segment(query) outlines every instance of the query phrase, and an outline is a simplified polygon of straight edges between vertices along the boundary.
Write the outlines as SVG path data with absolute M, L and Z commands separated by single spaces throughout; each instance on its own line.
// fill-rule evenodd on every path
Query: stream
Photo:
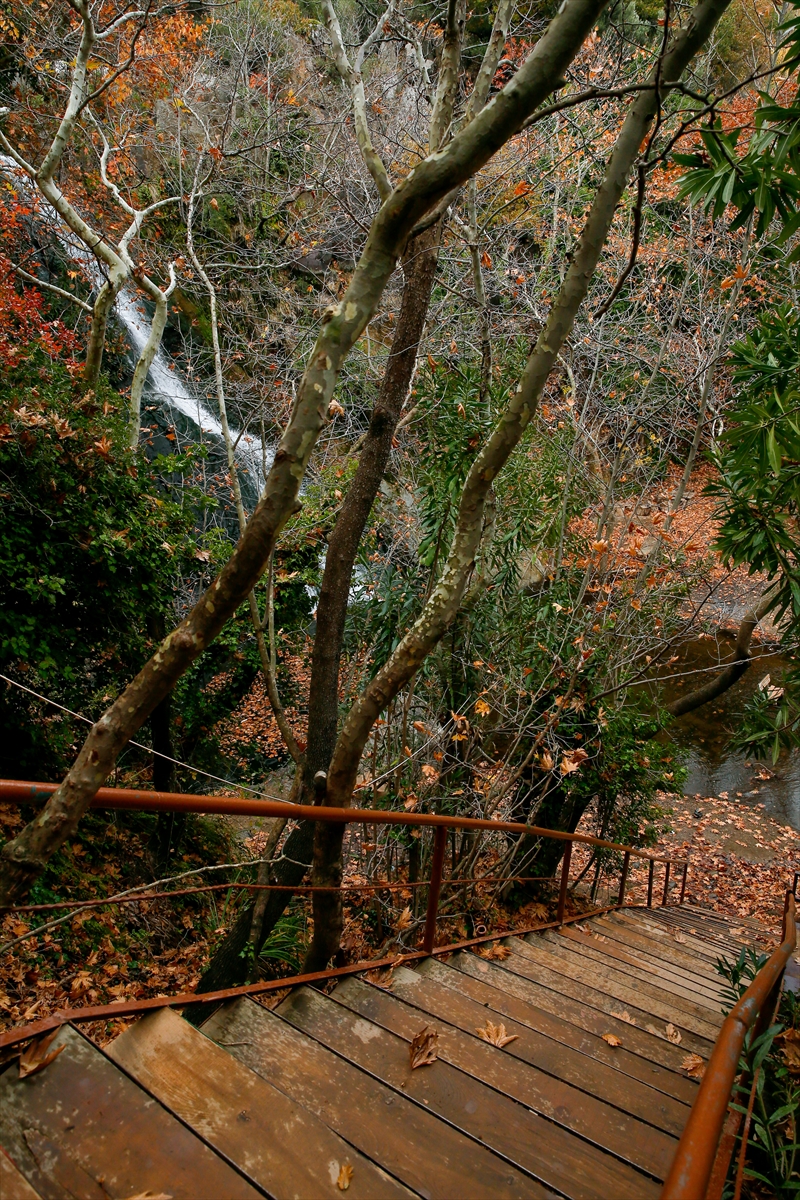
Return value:
M 671 742 L 682 754 L 688 771 L 683 794 L 700 797 L 717 796 L 752 807 L 763 804 L 766 814 L 800 831 L 800 752 L 782 753 L 774 768 L 771 761 L 754 760 L 729 748 L 731 734 L 742 717 L 747 700 L 758 688 L 759 683 L 768 674 L 777 683 L 789 660 L 773 645 L 756 646 L 752 650 L 752 665 L 736 685 L 713 702 L 672 721 L 661 736 L 663 741 Z M 680 649 L 678 661 L 661 673 L 661 677 L 686 672 L 704 672 L 675 679 L 664 679 L 662 701 L 670 701 L 693 689 L 708 678 L 708 668 L 731 661 L 733 654 L 733 638 L 721 635 L 689 641 Z

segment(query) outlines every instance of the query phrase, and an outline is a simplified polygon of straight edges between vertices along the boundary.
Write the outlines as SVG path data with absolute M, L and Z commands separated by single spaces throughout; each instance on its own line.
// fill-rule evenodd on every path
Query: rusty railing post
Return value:
M 621 906 L 624 900 L 630 861 L 630 853 L 626 852 L 624 856 L 618 898 L 617 903 Z
M 442 879 L 447 837 L 447 827 L 437 826 L 435 830 L 434 846 L 432 860 L 425 928 L 423 940 L 423 949 L 427 954 L 433 950 L 435 937 L 438 908 Z
M 683 868 L 681 888 L 680 892 L 679 905 L 684 903 L 685 892 L 687 883 L 688 863 L 684 863 Z
M 665 867 L 665 873 L 662 900 L 662 906 L 666 906 L 668 903 L 668 895 L 671 865 L 671 864 L 668 860 Z
M 563 923 L 568 886 L 571 857 L 573 844 L 572 841 L 568 841 L 565 850 L 562 862 L 562 868 L 557 916 L 557 920 L 559 924 Z
M 654 878 L 654 867 L 655 863 L 652 857 L 649 861 L 648 888 L 647 906 L 648 908 L 652 907 L 653 884 Z

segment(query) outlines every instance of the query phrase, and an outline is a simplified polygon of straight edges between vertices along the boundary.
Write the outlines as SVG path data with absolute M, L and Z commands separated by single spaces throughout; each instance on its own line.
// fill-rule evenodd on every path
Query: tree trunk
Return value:
M 374 219 L 360 260 L 342 299 L 325 311 L 317 340 L 299 385 L 292 412 L 274 458 L 261 499 L 231 558 L 179 627 L 170 634 L 142 670 L 93 726 L 72 768 L 43 811 L 0 851 L 0 906 L 16 903 L 23 897 L 52 856 L 75 829 L 124 747 L 188 668 L 218 634 L 261 577 L 282 527 L 297 508 L 300 487 L 314 446 L 327 421 L 329 406 L 343 363 L 377 309 L 387 283 L 418 222 L 492 157 L 519 129 L 557 85 L 604 7 L 604 0 L 567 0 L 512 80 L 476 118 L 440 150 L 415 166 L 387 199 Z M 51 186 L 46 195 L 60 213 L 66 208 L 58 190 Z M 351 773 L 354 780 L 362 742 Z M 356 746 L 351 736 L 348 759 Z

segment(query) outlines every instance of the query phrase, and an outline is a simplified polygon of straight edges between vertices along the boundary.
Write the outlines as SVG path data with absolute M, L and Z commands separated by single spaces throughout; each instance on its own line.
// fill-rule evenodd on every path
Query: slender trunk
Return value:
M 477 456 L 463 488 L 458 518 L 448 560 L 433 592 L 419 618 L 352 707 L 338 738 L 327 779 L 327 804 L 346 806 L 350 801 L 362 753 L 374 721 L 415 672 L 452 623 L 460 607 L 480 543 L 486 500 L 493 481 L 508 461 L 535 412 L 544 387 L 586 294 L 641 146 L 668 91 L 708 37 L 731 0 L 701 0 L 685 27 L 676 34 L 650 81 L 654 86 L 641 94 L 629 109 L 557 298 L 516 389 L 490 438 Z M 341 899 L 328 910 L 324 927 L 315 920 L 315 941 L 311 953 L 316 964 L 334 954 L 341 932 Z M 342 878 L 338 861 L 344 830 L 331 826 L 325 835 L 329 845 L 325 863 L 315 855 L 315 879 L 332 885 Z
M 85 381 L 89 387 L 96 388 L 99 379 L 106 340 L 108 321 L 122 283 L 121 278 L 118 282 L 106 281 L 101 288 L 94 303 L 91 326 L 83 372 Z
M 261 577 L 281 529 L 298 506 L 298 493 L 314 446 L 328 418 L 329 405 L 343 363 L 376 310 L 387 283 L 416 226 L 440 201 L 482 167 L 517 131 L 559 83 L 604 6 L 603 0 L 567 0 L 512 80 L 477 117 L 442 149 L 415 166 L 386 200 L 374 220 L 358 265 L 343 298 L 326 312 L 260 500 L 232 556 L 192 610 L 93 727 L 66 778 L 36 818 L 0 851 L 0 904 L 13 904 L 22 898 L 52 856 L 75 829 L 123 749 L 154 708 L 217 635 Z M 47 197 L 61 211 L 54 189 Z

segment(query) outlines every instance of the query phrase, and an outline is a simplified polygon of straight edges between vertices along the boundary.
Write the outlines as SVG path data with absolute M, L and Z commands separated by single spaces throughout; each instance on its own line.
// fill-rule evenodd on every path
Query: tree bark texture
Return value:
M 603 0 L 567 0 L 514 78 L 475 119 L 445 146 L 412 169 L 376 214 L 359 263 L 342 300 L 327 310 L 261 498 L 230 560 L 181 624 L 171 632 L 147 664 L 93 726 L 72 768 L 41 813 L 0 854 L 0 905 L 20 900 L 53 854 L 73 831 L 125 745 L 200 653 L 210 644 L 262 575 L 281 529 L 297 506 L 299 490 L 311 453 L 328 417 L 328 409 L 342 364 L 377 308 L 384 289 L 416 223 L 455 187 L 460 186 L 520 129 L 525 120 L 556 86 L 604 7 Z M 358 738 L 350 735 L 348 756 L 352 758 Z M 355 779 L 355 769 L 344 774 Z
M 641 93 L 628 112 L 588 216 L 568 272 L 516 390 L 494 430 L 474 462 L 462 491 L 457 522 L 447 563 L 421 615 L 351 709 L 337 743 L 328 778 L 327 803 L 344 806 L 349 801 L 364 746 L 375 719 L 411 677 L 455 617 L 471 573 L 480 541 L 485 504 L 491 485 L 520 440 L 536 410 L 543 389 L 588 289 L 641 145 L 650 128 L 662 99 L 706 40 L 731 0 L 702 0 L 666 52 L 659 75 L 651 77 L 651 83 L 661 79 L 660 96 L 654 87 Z

